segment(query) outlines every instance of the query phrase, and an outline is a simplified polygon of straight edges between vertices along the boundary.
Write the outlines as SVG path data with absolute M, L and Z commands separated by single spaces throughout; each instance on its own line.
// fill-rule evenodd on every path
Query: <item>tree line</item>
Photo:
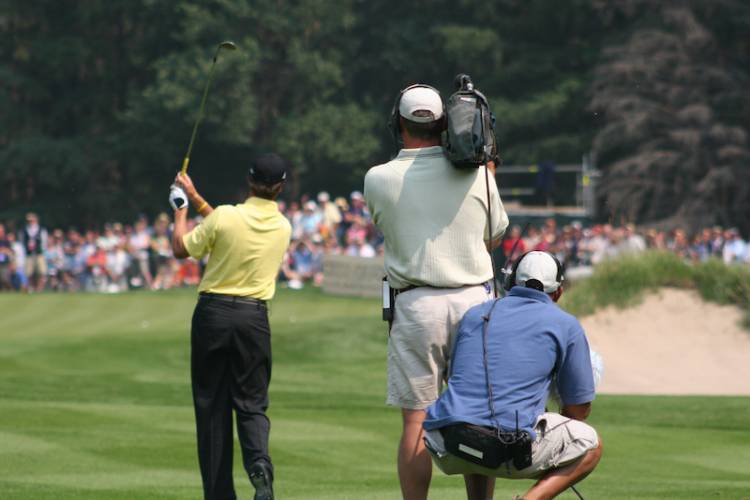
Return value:
M 167 187 L 182 161 L 216 44 L 232 39 L 241 50 L 221 53 L 190 167 L 191 174 L 210 200 L 232 202 L 242 195 L 241 181 L 252 155 L 274 149 L 289 158 L 293 165 L 289 196 L 326 190 L 339 195 L 359 188 L 368 166 L 389 160 L 395 148 L 385 125 L 397 91 L 410 83 L 428 82 L 449 96 L 454 74 L 465 71 L 490 99 L 497 121 L 503 160 L 507 164 L 532 164 L 546 159 L 572 164 L 592 150 L 603 173 L 597 193 L 600 218 L 618 221 L 704 226 L 708 224 L 736 225 L 750 231 L 750 183 L 741 181 L 750 168 L 750 96 L 748 89 L 750 5 L 739 0 L 694 1 L 674 0 L 414 0 L 410 2 L 343 0 L 331 3 L 314 0 L 90 0 L 84 3 L 62 0 L 6 1 L 0 9 L 0 100 L 0 219 L 13 218 L 32 208 L 52 223 L 84 226 L 108 220 L 131 220 L 138 212 L 152 215 L 164 209 Z

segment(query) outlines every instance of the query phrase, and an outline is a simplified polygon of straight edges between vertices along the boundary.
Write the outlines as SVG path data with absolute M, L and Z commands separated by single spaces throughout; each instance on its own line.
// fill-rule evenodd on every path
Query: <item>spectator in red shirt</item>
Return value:
M 521 227 L 515 224 L 511 229 L 510 236 L 503 241 L 502 247 L 503 253 L 506 259 L 506 262 L 511 262 L 515 260 L 526 252 L 526 246 L 521 236 Z

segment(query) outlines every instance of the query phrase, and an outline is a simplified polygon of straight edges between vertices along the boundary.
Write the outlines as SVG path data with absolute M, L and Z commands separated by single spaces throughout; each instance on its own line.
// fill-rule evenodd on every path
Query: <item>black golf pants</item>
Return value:
M 196 419 L 199 461 L 206 500 L 236 500 L 232 474 L 233 450 L 233 429 L 232 410 L 236 413 L 237 426 L 244 466 L 247 472 L 256 461 L 265 461 L 271 465 L 268 449 L 270 423 L 265 413 L 268 406 L 268 389 L 271 373 L 271 341 L 266 305 L 231 300 L 229 296 L 220 299 L 201 296 L 193 314 L 191 338 L 191 366 L 193 395 Z

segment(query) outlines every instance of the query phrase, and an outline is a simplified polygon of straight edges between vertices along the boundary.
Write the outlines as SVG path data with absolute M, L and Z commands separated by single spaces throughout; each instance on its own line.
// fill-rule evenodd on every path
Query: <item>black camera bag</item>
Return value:
M 440 431 L 443 436 L 446 450 L 453 455 L 480 466 L 490 469 L 495 469 L 507 461 L 512 460 L 516 469 L 521 470 L 531 465 L 531 436 L 525 432 L 498 432 L 494 429 L 465 423 L 460 423 L 441 428 Z
M 448 159 L 458 168 L 477 168 L 497 159 L 497 141 L 495 135 L 495 116 L 490 112 L 489 102 L 483 94 L 474 88 L 471 78 L 464 74 L 458 74 L 455 80 L 457 91 L 451 95 L 445 105 L 446 123 L 446 131 L 443 136 L 443 148 Z

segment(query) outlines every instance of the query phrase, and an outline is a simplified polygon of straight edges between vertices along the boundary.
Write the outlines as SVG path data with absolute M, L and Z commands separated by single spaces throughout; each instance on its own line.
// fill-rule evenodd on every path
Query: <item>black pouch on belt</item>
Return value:
M 388 280 L 387 282 L 387 277 L 383 277 L 382 282 L 382 317 L 383 321 L 387 321 L 390 327 L 391 322 L 392 323 L 394 315 L 393 313 L 394 301 L 394 295 L 393 290 L 390 286 Z
M 531 438 L 527 432 L 498 433 L 495 429 L 463 423 L 442 427 L 440 431 L 443 436 L 446 450 L 453 455 L 486 468 L 495 469 L 505 462 L 512 460 L 516 469 L 521 470 L 531 465 Z

